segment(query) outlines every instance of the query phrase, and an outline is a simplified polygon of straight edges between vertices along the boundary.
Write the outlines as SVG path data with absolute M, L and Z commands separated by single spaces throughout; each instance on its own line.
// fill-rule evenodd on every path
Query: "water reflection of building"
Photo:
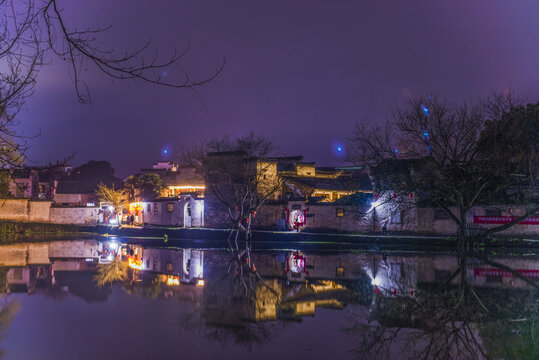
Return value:
M 130 244 L 119 247 L 120 259 L 127 261 L 131 257 L 135 260 L 134 267 L 140 273 L 139 282 L 132 286 L 145 295 L 175 297 L 199 301 L 203 297 L 210 322 L 221 323 L 283 319 L 294 319 L 315 314 L 317 308 L 326 307 L 341 309 L 351 303 L 368 303 L 377 290 L 386 297 L 413 297 L 418 290 L 441 282 L 459 266 L 455 255 L 387 255 L 383 253 L 343 253 L 319 254 L 294 252 L 252 253 L 252 261 L 263 281 L 255 283 L 252 296 L 247 299 L 242 295 L 245 289 L 234 282 L 235 276 L 234 272 L 229 273 L 230 258 L 228 252 L 211 250 L 147 247 Z M 23 291 L 32 294 L 42 288 L 53 288 L 58 292 L 74 292 L 88 299 L 105 299 L 107 295 L 96 288 L 92 280 L 99 263 L 109 258 L 104 257 L 107 249 L 113 249 L 113 241 L 82 240 L 0 246 L 0 262 L 4 267 L 6 291 Z M 518 289 L 527 287 L 526 283 L 510 273 L 476 261 L 470 263 L 467 269 L 467 275 L 471 285 L 480 288 Z M 535 257 L 523 258 L 497 257 L 496 261 L 516 270 L 528 278 L 536 279 L 539 275 L 539 263 Z M 461 277 L 455 277 L 451 284 L 457 286 Z M 298 256 L 292 267 L 290 261 L 292 256 Z
M 5 291 L 34 293 L 40 288 L 56 297 L 71 293 L 88 301 L 104 301 L 110 292 L 105 288 L 97 288 L 94 279 L 98 264 L 112 262 L 116 258 L 127 263 L 137 271 L 134 278 L 140 280 L 129 286 L 145 295 L 152 294 L 159 294 L 163 296 L 193 299 L 201 299 L 204 282 L 204 251 L 192 249 L 150 248 L 128 244 L 122 246 L 116 241 L 80 240 L 82 241 L 59 241 L 36 244 L 30 243 L 0 246 L 0 262 L 5 280 Z M 180 282 L 191 284 L 180 287 Z
M 363 260 L 358 258 L 357 254 L 303 254 L 299 252 L 281 252 L 277 253 L 252 253 L 252 261 L 263 280 L 245 281 L 253 286 L 249 296 L 245 296 L 245 289 L 233 274 L 228 273 L 229 262 L 225 256 L 213 253 L 208 254 L 207 276 L 208 286 L 205 291 L 207 323 L 232 326 L 247 321 L 297 320 L 305 316 L 314 316 L 317 308 L 327 308 L 342 309 L 350 303 L 359 303 L 368 304 L 372 295 L 370 279 L 363 267 Z M 290 266 L 293 256 L 297 256 L 295 263 Z
M 6 290 L 8 293 L 15 292 L 26 292 L 29 294 L 33 294 L 36 290 L 38 283 L 46 282 L 49 278 L 48 266 L 34 266 L 32 267 L 16 267 L 8 269 L 6 275 Z
M 379 254 L 370 255 L 372 261 L 368 261 L 368 256 L 360 255 L 365 258 L 365 269 L 371 278 L 372 284 L 382 291 L 396 295 L 413 296 L 415 289 L 429 287 L 434 284 L 438 284 L 444 281 L 459 268 L 459 262 L 456 255 L 424 255 L 390 256 Z M 466 272 L 467 280 L 471 286 L 478 288 L 500 288 L 525 289 L 529 287 L 524 280 L 517 278 L 510 272 L 493 266 L 472 258 L 467 261 Z M 539 278 L 539 260 L 534 257 L 525 258 L 505 257 L 496 257 L 491 259 L 517 272 L 527 278 L 533 280 Z M 452 279 L 449 285 L 459 285 L 462 279 L 459 275 Z
M 194 282 L 204 277 L 204 251 L 192 249 L 153 248 L 145 248 L 143 255 L 144 271 L 173 275 L 178 276 L 181 282 Z

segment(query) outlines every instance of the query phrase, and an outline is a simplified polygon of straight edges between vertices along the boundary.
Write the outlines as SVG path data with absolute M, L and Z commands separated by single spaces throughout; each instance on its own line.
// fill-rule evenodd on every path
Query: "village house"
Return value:
M 367 173 L 360 168 L 324 168 L 316 167 L 315 163 L 304 162 L 302 156 L 284 157 L 277 157 L 258 159 L 247 159 L 245 153 L 239 152 L 216 152 L 207 155 L 212 158 L 219 158 L 218 163 L 230 163 L 233 167 L 235 163 L 248 162 L 253 164 L 252 168 L 257 170 L 250 174 L 252 186 L 256 186 L 258 197 L 266 202 L 256 214 L 253 224 L 258 227 L 285 227 L 289 213 L 286 213 L 289 201 L 305 201 L 331 203 L 343 197 L 358 193 L 372 193 L 372 187 Z M 220 227 L 228 227 L 228 212 L 214 192 L 224 180 L 219 172 L 208 169 L 206 199 L 206 219 L 205 223 L 209 226 Z M 238 179 L 245 182 L 246 179 Z
M 278 161 L 278 174 L 282 181 L 283 185 L 281 198 L 287 200 L 302 198 L 306 199 L 311 197 L 320 198 L 319 202 L 333 202 L 345 196 L 351 195 L 358 192 L 365 193 L 372 193 L 372 187 L 368 174 L 364 169 L 356 167 L 317 167 L 314 162 L 302 162 L 303 158 L 299 156 L 297 157 L 274 158 Z
M 194 168 L 186 166 L 180 166 L 176 163 L 171 161 L 160 161 L 153 164 L 152 169 L 141 169 L 140 174 L 157 174 L 163 183 L 163 188 L 159 197 L 155 198 L 148 196 L 145 198 L 139 195 L 132 196 L 129 206 L 129 216 L 133 216 L 136 224 L 160 225 L 167 226 L 192 227 L 200 227 L 204 226 L 204 192 L 205 187 L 203 179 L 196 173 Z
M 7 169 L 2 169 L 2 175 L 5 176 L 8 183 L 9 191 L 12 197 L 21 198 L 46 199 L 53 199 L 56 190 L 59 177 L 63 175 L 67 171 L 65 167 L 58 166 L 42 167 L 26 167 Z
M 152 165 L 151 169 L 146 168 L 139 171 L 143 174 L 153 173 L 158 175 L 163 182 L 163 189 L 161 197 L 176 197 L 182 194 L 191 193 L 197 193 L 200 195 L 204 195 L 204 179 L 198 174 L 196 172 L 194 168 L 184 165 L 180 166 L 179 164 L 172 161 L 158 161 Z
M 137 221 L 149 225 L 156 225 L 186 227 L 204 227 L 204 198 L 194 192 L 188 194 L 182 194 L 176 197 L 164 198 L 160 198 L 149 201 L 138 202 L 130 204 L 130 210 L 137 211 L 138 215 Z
M 143 270 L 160 274 L 177 276 L 179 281 L 189 283 L 195 282 L 204 278 L 204 251 L 189 248 L 183 249 L 175 249 L 153 248 L 148 248 L 143 249 Z

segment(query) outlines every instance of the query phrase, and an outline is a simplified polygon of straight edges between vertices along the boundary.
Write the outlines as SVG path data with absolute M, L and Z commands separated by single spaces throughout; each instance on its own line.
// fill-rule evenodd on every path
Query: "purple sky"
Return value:
M 532 101 L 539 101 L 539 2 L 530 0 L 374 1 L 332 0 L 275 0 L 271 1 L 235 0 L 95 0 L 82 2 L 61 1 L 68 24 L 78 27 L 114 25 L 101 42 L 118 50 L 131 49 L 151 38 L 163 56 L 175 46 L 180 48 L 190 42 L 191 50 L 183 65 L 193 78 L 208 76 L 226 58 L 226 69 L 214 82 L 199 89 L 197 96 L 186 90 L 167 89 L 140 83 L 112 81 L 90 68 L 86 75 L 94 101 L 92 105 L 77 104 L 68 66 L 56 59 L 40 73 L 36 93 L 27 103 L 27 110 L 20 115 L 20 130 L 30 134 L 40 129 L 42 136 L 31 140 L 30 158 L 38 163 L 52 162 L 76 151 L 75 165 L 91 160 L 108 159 L 117 170 L 117 175 L 125 176 L 160 159 L 162 149 L 167 146 L 170 154 L 215 136 L 243 134 L 253 130 L 273 138 L 284 155 L 304 155 L 306 159 L 325 165 L 338 163 L 333 150 L 339 142 L 344 143 L 357 120 L 366 118 L 373 122 L 384 120 L 391 105 L 424 92 L 432 92 L 453 101 L 486 96 L 492 90 L 514 89 L 518 95 Z

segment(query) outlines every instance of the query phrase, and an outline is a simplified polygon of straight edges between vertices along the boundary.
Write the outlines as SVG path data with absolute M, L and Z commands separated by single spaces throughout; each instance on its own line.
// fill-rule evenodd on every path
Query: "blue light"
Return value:
M 426 106 L 422 104 L 421 106 L 423 113 L 424 111 L 425 116 L 428 116 L 429 114 L 429 110 Z
M 395 154 L 399 153 L 398 152 L 398 150 L 396 147 L 394 150 Z
M 425 138 L 428 138 L 429 134 L 426 130 L 425 132 L 424 130 L 423 135 Z
M 338 146 L 337 149 L 338 152 L 342 152 L 342 147 L 340 146 Z
M 164 149 L 163 152 L 163 154 L 168 154 L 168 150 L 166 149 Z

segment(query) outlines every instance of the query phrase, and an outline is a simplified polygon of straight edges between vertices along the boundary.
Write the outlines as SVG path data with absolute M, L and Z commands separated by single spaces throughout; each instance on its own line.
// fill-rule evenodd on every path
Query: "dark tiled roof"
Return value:
M 247 153 L 244 151 L 223 151 L 219 152 L 208 152 L 207 155 L 212 157 L 215 156 L 247 156 Z
M 319 203 L 327 198 L 324 196 L 320 196 L 314 197 L 316 196 L 310 196 L 312 197 L 308 197 L 308 199 L 307 203 Z
M 292 176 L 284 177 L 284 181 L 287 182 L 293 183 L 299 186 L 308 187 L 314 189 L 337 190 L 349 191 L 356 190 L 365 190 L 369 191 L 372 189 L 369 177 L 365 174 L 356 177 L 346 176 L 342 176 L 335 178 L 300 177 Z
M 371 193 L 364 193 L 359 192 L 346 196 L 345 196 L 329 204 L 340 205 L 345 206 L 345 205 L 368 206 L 370 206 L 371 202 L 375 199 L 374 195 Z
M 280 157 L 272 157 L 268 158 L 279 162 L 302 162 L 304 158 L 302 157 L 304 156 L 282 156 Z

